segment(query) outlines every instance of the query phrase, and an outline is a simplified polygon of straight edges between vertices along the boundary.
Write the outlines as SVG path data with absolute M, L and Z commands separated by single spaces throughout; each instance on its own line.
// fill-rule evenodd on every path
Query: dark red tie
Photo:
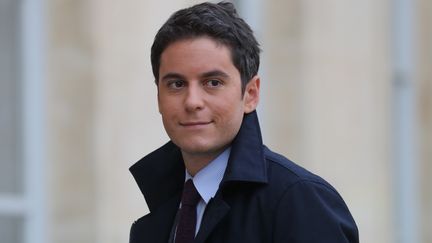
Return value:
M 196 223 L 197 221 L 196 206 L 201 198 L 194 185 L 192 179 L 188 179 L 185 183 L 182 196 L 180 214 L 179 222 L 177 228 L 175 239 L 175 243 L 191 243 L 195 236 Z

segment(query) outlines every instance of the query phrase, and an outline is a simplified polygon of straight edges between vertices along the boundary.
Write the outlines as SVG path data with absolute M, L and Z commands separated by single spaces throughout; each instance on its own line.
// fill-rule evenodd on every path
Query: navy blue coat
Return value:
M 245 116 L 240 130 L 233 142 L 226 172 L 215 196 L 207 205 L 199 231 L 194 242 L 199 243 L 325 243 L 359 242 L 357 227 L 344 201 L 335 189 L 321 178 L 307 171 L 281 155 L 273 152 L 263 145 L 256 111 Z M 130 170 L 134 177 L 147 202 L 150 212 L 133 223 L 130 234 L 130 243 L 166 243 L 172 241 L 172 228 L 179 204 L 184 179 L 185 169 L 180 150 L 171 141 L 160 148 L 146 156 L 131 167 Z

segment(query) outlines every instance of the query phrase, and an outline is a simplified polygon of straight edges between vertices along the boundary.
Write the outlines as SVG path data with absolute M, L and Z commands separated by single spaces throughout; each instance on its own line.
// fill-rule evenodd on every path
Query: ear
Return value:
M 158 110 L 161 115 L 161 109 L 160 100 L 159 89 L 159 85 L 156 85 L 157 91 L 157 95 L 158 109 Z
M 249 113 L 255 110 L 258 104 L 259 100 L 260 82 L 260 77 L 256 75 L 248 82 L 245 88 L 244 96 L 243 97 L 244 113 Z

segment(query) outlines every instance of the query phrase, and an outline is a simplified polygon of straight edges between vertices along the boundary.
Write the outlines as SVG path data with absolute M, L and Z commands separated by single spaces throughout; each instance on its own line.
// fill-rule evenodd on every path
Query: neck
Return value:
M 196 175 L 199 171 L 205 167 L 221 154 L 224 150 L 223 148 L 223 150 L 212 153 L 201 153 L 197 154 L 193 153 L 188 153 L 184 151 L 182 151 L 182 155 L 185 165 L 187 171 L 192 177 Z

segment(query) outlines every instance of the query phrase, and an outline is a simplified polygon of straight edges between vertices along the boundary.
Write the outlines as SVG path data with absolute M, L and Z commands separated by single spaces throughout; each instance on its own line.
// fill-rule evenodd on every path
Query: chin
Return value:
M 213 146 L 207 143 L 196 143 L 192 144 L 188 143 L 190 144 L 177 144 L 177 145 L 182 151 L 187 153 L 190 154 L 197 154 L 195 155 L 204 154 L 212 154 L 220 151 L 223 147 L 224 146 Z
M 192 154 L 203 154 L 208 153 L 212 150 L 209 147 L 204 145 L 199 144 L 197 145 L 189 145 L 179 146 L 181 150 L 187 153 Z

